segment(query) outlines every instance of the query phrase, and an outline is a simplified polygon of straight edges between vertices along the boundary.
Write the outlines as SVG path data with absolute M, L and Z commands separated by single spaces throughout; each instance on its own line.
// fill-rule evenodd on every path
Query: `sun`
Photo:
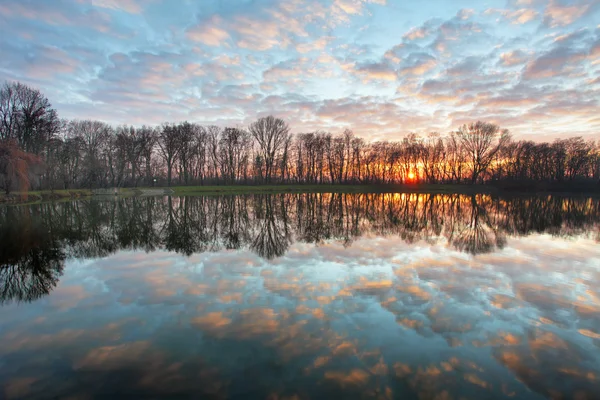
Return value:
M 409 172 L 407 176 L 409 180 L 414 180 L 415 178 L 415 174 L 413 172 Z

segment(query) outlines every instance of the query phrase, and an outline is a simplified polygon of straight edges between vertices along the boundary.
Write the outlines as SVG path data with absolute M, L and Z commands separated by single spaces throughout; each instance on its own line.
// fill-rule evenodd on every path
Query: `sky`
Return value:
M 409 133 L 449 132 L 466 123 L 482 120 L 497 123 L 518 138 L 545 140 L 579 135 L 600 140 L 600 0 L 425 0 L 83 0 L 0 0 L 0 81 L 20 81 L 43 91 L 62 118 L 95 119 L 113 124 L 156 125 L 165 122 L 187 121 L 224 126 L 246 126 L 257 118 L 271 114 L 284 119 L 295 133 L 322 130 L 338 133 L 347 128 L 370 140 L 398 139 Z

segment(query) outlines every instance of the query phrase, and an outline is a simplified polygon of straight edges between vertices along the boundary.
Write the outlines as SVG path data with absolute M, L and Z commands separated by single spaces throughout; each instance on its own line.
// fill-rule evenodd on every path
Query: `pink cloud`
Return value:
M 525 24 L 535 19 L 539 14 L 535 9 L 527 8 L 516 9 L 518 10 L 500 9 L 489 9 L 485 10 L 484 14 L 488 15 L 495 14 L 499 14 L 505 18 L 511 21 L 512 24 Z
M 584 15 L 590 6 L 590 3 L 576 4 L 569 6 L 562 6 L 555 0 L 551 0 L 545 10 L 544 16 L 548 24 L 551 28 L 569 25 L 571 24 Z
M 220 46 L 225 44 L 230 37 L 229 33 L 224 28 L 224 22 L 219 16 L 214 16 L 209 20 L 198 24 L 187 31 L 186 34 L 187 38 L 193 41 L 202 43 L 209 46 Z
M 524 64 L 527 60 L 527 55 L 523 52 L 519 50 L 513 50 L 513 51 L 501 53 L 500 57 L 501 63 L 506 66 L 512 66 Z

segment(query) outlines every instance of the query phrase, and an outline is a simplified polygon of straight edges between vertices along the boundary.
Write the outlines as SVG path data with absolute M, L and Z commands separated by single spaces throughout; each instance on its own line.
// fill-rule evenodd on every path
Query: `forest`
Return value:
M 60 119 L 48 100 L 40 91 L 17 82 L 6 82 L 0 89 L 0 185 L 5 191 L 34 189 L 41 190 L 114 187 L 259 184 L 410 184 L 427 183 L 462 184 L 519 183 L 542 182 L 547 183 L 578 182 L 591 187 L 600 186 L 600 143 L 580 137 L 558 139 L 550 143 L 513 139 L 508 131 L 492 123 L 477 121 L 445 134 L 435 132 L 424 135 L 410 133 L 401 140 L 368 142 L 348 129 L 339 134 L 319 131 L 292 134 L 290 126 L 282 119 L 271 116 L 261 117 L 247 127 L 219 127 L 187 122 L 165 123 L 159 126 L 113 126 L 101 121 Z

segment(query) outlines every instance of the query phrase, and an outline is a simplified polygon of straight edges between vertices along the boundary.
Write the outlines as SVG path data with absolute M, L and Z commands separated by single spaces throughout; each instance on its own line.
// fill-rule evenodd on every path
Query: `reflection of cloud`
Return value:
M 590 398 L 597 390 L 600 379 L 595 372 L 587 367 L 588 363 L 584 361 L 590 357 L 573 344 L 548 331 L 535 330 L 530 332 L 530 336 L 528 342 L 529 346 L 520 345 L 515 348 L 500 347 L 496 350 L 495 355 L 499 362 L 508 368 L 532 390 L 547 396 L 563 396 L 568 394 L 575 393 L 582 398 Z
M 595 339 L 600 339 L 600 334 L 594 332 L 586 329 L 580 329 L 578 332 L 582 335 Z
M 92 350 L 80 360 L 75 363 L 74 368 L 79 369 L 104 370 L 123 369 L 132 364 L 150 361 L 153 357 L 150 352 L 151 348 L 150 342 L 146 341 L 139 341 L 113 346 L 106 346 L 98 348 Z
M 362 370 L 358 369 L 354 369 L 348 372 L 332 371 L 326 371 L 324 375 L 326 379 L 332 381 L 336 383 L 342 387 L 353 386 L 360 386 L 364 385 L 368 382 L 369 378 L 369 374 Z
M 464 374 L 464 379 L 471 383 L 479 386 L 483 388 L 487 388 L 488 387 L 488 383 L 482 380 L 481 378 L 474 374 Z
M 345 356 L 353 354 L 357 351 L 354 344 L 346 341 L 341 343 L 335 347 L 332 351 L 333 355 L 338 356 Z
M 230 324 L 231 323 L 231 319 L 224 317 L 223 312 L 213 312 L 201 317 L 196 317 L 191 320 L 191 324 L 203 330 L 211 332 L 218 332 L 222 328 Z
M 396 289 L 400 292 L 409 294 L 421 300 L 422 300 L 426 301 L 431 299 L 431 296 L 429 292 L 416 285 L 411 285 L 407 286 L 397 286 Z
M 361 277 L 360 281 L 352 287 L 352 290 L 363 293 L 367 293 L 371 294 L 388 291 L 393 286 L 393 282 L 391 280 L 375 281 L 369 281 L 365 278 Z
M 30 386 L 36 382 L 39 378 L 31 377 L 26 377 L 22 378 L 18 378 L 10 381 L 4 385 L 4 393 L 7 399 L 26 398 L 30 390 Z

